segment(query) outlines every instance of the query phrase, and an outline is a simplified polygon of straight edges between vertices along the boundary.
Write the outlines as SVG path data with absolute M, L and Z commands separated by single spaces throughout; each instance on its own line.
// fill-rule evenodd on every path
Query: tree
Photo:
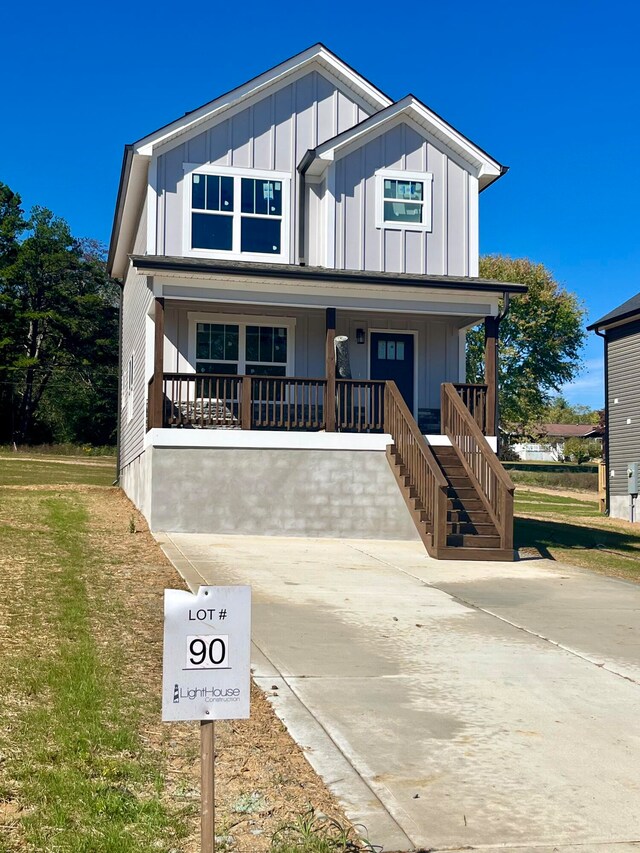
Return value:
M 593 458 L 599 458 L 602 454 L 602 447 L 597 441 L 590 441 L 583 438 L 573 437 L 564 442 L 564 456 L 579 464 L 586 462 Z
M 514 259 L 497 255 L 480 258 L 480 275 L 485 278 L 527 284 L 528 293 L 512 298 L 508 314 L 500 325 L 499 364 L 500 409 L 503 428 L 512 431 L 540 420 L 545 409 L 551 402 L 552 393 L 575 377 L 581 365 L 580 352 L 586 336 L 584 327 L 585 311 L 575 295 L 561 287 L 546 268 L 527 259 Z M 484 369 L 484 331 L 481 325 L 467 333 L 467 381 L 482 382 Z
M 598 425 L 600 418 L 600 412 L 583 405 L 570 405 L 563 396 L 559 395 L 551 400 L 550 404 L 546 407 L 542 414 L 541 420 L 545 423 L 568 424 L 589 424 Z
M 66 222 L 46 209 L 35 206 L 26 225 L 27 236 L 15 246 L 9 240 L 5 263 L 0 263 L 0 362 L 4 365 L 5 387 L 9 386 L 12 394 L 11 421 L 5 414 L 0 429 L 18 443 L 59 438 L 61 432 L 67 440 L 78 440 L 78 430 L 83 434 L 81 440 L 91 440 L 91 429 L 80 428 L 79 417 L 90 421 L 102 440 L 113 433 L 115 426 L 117 379 L 117 291 L 106 275 L 103 256 L 94 244 L 78 241 L 72 235 Z M 106 417 L 110 425 L 101 422 Z

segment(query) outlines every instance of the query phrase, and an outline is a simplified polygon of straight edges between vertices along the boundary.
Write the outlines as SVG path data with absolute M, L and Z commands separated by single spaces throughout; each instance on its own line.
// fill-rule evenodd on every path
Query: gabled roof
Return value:
M 326 69 L 348 89 L 375 111 L 385 108 L 392 103 L 391 99 L 348 65 L 320 42 L 312 46 L 202 106 L 188 112 L 180 118 L 151 133 L 134 143 L 136 153 L 149 156 L 155 147 L 160 145 L 164 146 L 176 138 L 210 120 L 227 109 L 253 97 L 274 84 L 314 64 Z
M 613 324 L 620 325 L 625 322 L 640 318 L 640 292 L 586 328 L 589 330 L 596 330 Z
M 299 166 L 301 172 L 313 175 L 321 175 L 329 163 L 338 158 L 344 153 L 364 143 L 370 135 L 382 132 L 403 117 L 407 117 L 438 140 L 450 151 L 477 172 L 481 191 L 504 174 L 508 169 L 471 141 L 413 95 L 409 94 L 400 100 L 390 105 L 306 153 Z
M 601 434 L 597 425 L 589 424 L 573 424 L 551 423 L 541 423 L 536 426 L 535 431 L 540 436 L 564 438 L 577 437 L 584 438 L 590 436 L 596 436 Z
M 204 124 L 222 115 L 227 110 L 255 97 L 268 88 L 309 68 L 325 69 L 371 112 L 388 107 L 392 102 L 390 98 L 321 43 L 317 43 L 237 87 L 125 147 L 107 263 L 108 272 L 117 276 L 121 275 L 134 239 L 134 232 L 144 200 L 144 186 L 147 180 L 149 163 L 154 150 L 179 143 L 190 134 L 200 132 Z

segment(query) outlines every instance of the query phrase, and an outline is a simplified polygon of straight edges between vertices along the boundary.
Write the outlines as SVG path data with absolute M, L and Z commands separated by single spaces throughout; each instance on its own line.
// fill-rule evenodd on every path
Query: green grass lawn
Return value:
M 112 467 L 37 463 L 0 459 L 0 561 L 2 592 L 0 599 L 0 719 L 0 851 L 47 851 L 51 853 L 139 853 L 179 850 L 186 831 L 183 802 L 173 806 L 164 795 L 165 781 L 164 757 L 147 747 L 140 732 L 150 704 L 136 696 L 130 680 L 122 676 L 127 669 L 121 637 L 129 629 L 107 568 L 114 558 L 102 552 L 89 525 L 86 492 L 78 491 L 76 484 L 110 483 L 113 479 Z M 37 488 L 37 484 L 68 483 L 59 492 Z M 16 488 L 16 484 L 36 484 L 34 488 Z M 105 497 L 117 491 L 105 488 Z
M 0 459 L 0 485 L 59 485 L 76 484 L 99 485 L 107 486 L 112 484 L 116 476 L 115 457 L 98 460 L 81 458 L 57 457 L 49 456 L 35 460 L 22 454 L 1 454 Z
M 640 580 L 640 525 L 632 526 L 624 522 L 602 516 L 599 512 L 597 501 L 593 500 L 540 493 L 533 491 L 516 491 L 515 508 L 515 543 L 517 548 L 538 549 L 543 556 L 559 561 L 634 580 Z

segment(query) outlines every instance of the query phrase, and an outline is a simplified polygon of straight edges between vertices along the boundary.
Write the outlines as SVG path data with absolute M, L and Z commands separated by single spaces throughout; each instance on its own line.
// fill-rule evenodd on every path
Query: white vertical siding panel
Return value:
M 362 176 L 362 165 L 363 153 L 361 148 L 342 159 L 342 179 L 341 190 L 344 221 L 343 235 L 344 244 L 343 257 L 344 255 L 343 268 L 350 269 L 361 269 L 361 259 L 362 229 L 361 217 Z
M 295 82 L 296 141 L 294 161 L 290 164 L 290 168 L 296 168 L 306 151 L 316 146 L 314 137 L 315 123 L 314 75 L 309 74 Z
M 452 275 L 465 275 L 466 244 L 465 177 L 466 173 L 456 164 L 448 160 L 447 199 L 447 274 Z
M 164 188 L 166 183 L 165 178 L 165 160 L 164 156 L 159 156 L 157 163 L 157 186 L 158 190 L 157 194 L 156 247 L 156 253 L 162 256 L 165 252 L 165 224 L 166 220 L 165 213 L 165 195 Z
M 479 212 L 478 179 L 471 175 L 468 175 L 468 274 L 476 278 L 479 274 Z
M 364 221 L 363 225 L 364 257 L 364 269 L 375 271 L 382 271 L 381 248 L 382 230 L 375 227 L 376 217 L 376 185 L 375 172 L 382 160 L 382 138 L 378 137 L 363 147 L 364 159 L 364 178 L 363 182 L 364 196 Z
M 336 95 L 337 105 L 337 133 L 341 133 L 357 123 L 357 110 L 356 105 L 341 92 L 338 90 Z
M 447 156 L 428 143 L 426 169 L 433 174 L 432 191 L 432 231 L 426 234 L 426 273 L 437 275 L 446 274 L 446 198 Z
M 275 116 L 275 169 L 280 170 L 290 169 L 293 158 L 292 149 L 292 142 L 294 118 L 293 87 L 290 85 L 280 90 L 274 94 Z
M 184 145 L 180 145 L 165 154 L 165 210 L 166 222 L 165 245 L 165 254 L 177 256 L 182 255 L 182 231 L 184 170 L 185 154 Z
M 254 168 L 268 170 L 272 168 L 272 147 L 273 143 L 271 131 L 272 115 L 272 98 L 268 97 L 258 102 L 253 109 L 253 164 Z
M 186 151 L 186 158 L 189 163 L 203 164 L 208 161 L 208 142 L 206 134 L 199 134 L 199 135 L 189 140 L 185 145 Z
M 225 120 L 211 129 L 207 134 L 209 151 L 208 154 L 209 162 L 221 165 L 228 165 L 230 161 L 230 124 L 229 120 Z
M 337 114 L 336 101 L 334 94 L 336 90 L 334 85 L 322 75 L 318 74 L 317 79 L 317 140 L 316 144 L 320 144 L 336 135 L 337 131 Z
M 405 166 L 407 170 L 418 171 L 424 171 L 425 167 L 425 151 L 426 143 L 423 137 L 412 128 L 407 126 L 405 129 L 404 145 L 405 149 Z
M 251 110 L 248 109 L 234 115 L 231 120 L 231 135 L 232 165 L 239 167 L 250 167 L 252 150 L 251 139 Z

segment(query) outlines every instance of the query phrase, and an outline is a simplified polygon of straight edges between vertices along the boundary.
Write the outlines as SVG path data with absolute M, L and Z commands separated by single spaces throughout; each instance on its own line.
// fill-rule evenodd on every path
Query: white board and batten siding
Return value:
M 290 262 L 295 262 L 297 247 L 297 167 L 305 152 L 363 120 L 369 114 L 327 77 L 314 70 L 242 109 L 237 109 L 205 131 L 159 155 L 157 162 L 157 253 L 172 256 L 183 255 L 182 236 L 184 176 L 184 164 L 215 164 L 221 166 L 285 172 L 291 174 Z
M 628 493 L 627 474 L 627 466 L 633 462 L 640 463 L 640 397 L 638 391 L 640 364 L 640 320 L 617 328 L 607 331 L 608 365 L 608 408 L 609 430 L 609 487 L 611 496 L 626 498 Z
M 146 404 L 147 398 L 146 387 L 149 377 L 147 351 L 149 342 L 147 333 L 148 315 L 153 296 L 147 285 L 147 277 L 136 273 L 133 268 L 129 267 L 123 291 L 121 379 L 122 387 L 121 430 L 121 467 L 124 467 L 137 458 L 144 450 L 144 438 L 146 430 Z M 145 201 L 134 245 L 134 253 L 145 253 L 147 230 L 147 205 Z M 133 360 L 133 386 L 130 400 L 128 386 L 128 372 L 131 357 Z
M 317 189 L 312 187 L 309 194 L 310 265 L 325 265 L 325 239 L 333 243 L 334 267 L 343 269 L 458 276 L 478 275 L 478 180 L 408 123 L 403 122 L 376 136 L 336 161 L 332 167 L 335 171 L 334 182 L 335 210 L 327 213 L 324 206 L 334 204 L 324 185 Z M 430 231 L 376 227 L 376 171 L 391 169 L 432 175 L 432 227 Z M 322 234 L 322 239 L 312 239 L 314 234 Z

